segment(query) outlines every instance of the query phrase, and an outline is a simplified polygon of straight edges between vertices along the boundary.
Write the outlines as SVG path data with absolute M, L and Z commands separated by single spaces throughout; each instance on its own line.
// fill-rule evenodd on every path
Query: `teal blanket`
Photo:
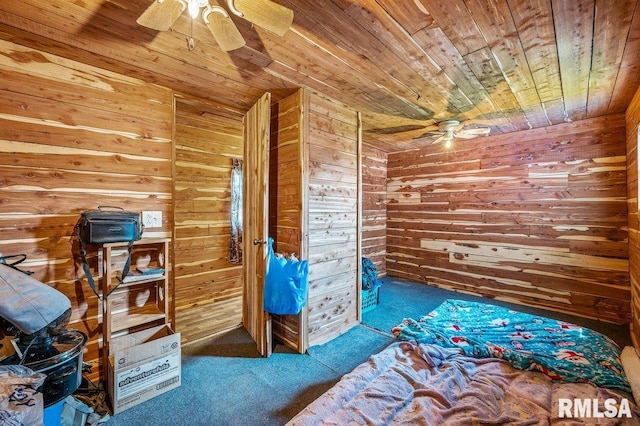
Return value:
M 461 349 L 465 355 L 477 358 L 499 358 L 507 360 L 514 367 L 521 370 L 539 370 L 557 382 L 590 382 L 598 386 L 623 390 L 630 393 L 630 387 L 620 361 L 621 351 L 615 342 L 601 333 L 570 323 L 520 312 L 494 305 L 458 300 L 446 300 L 437 308 L 418 320 L 408 318 L 392 329 L 397 339 L 436 344 L 445 347 Z

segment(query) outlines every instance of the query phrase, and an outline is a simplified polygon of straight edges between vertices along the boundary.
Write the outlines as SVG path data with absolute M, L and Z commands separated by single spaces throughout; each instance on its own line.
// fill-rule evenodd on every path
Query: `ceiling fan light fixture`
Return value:
M 183 11 L 187 9 L 192 20 L 191 27 L 193 32 L 193 19 L 197 18 L 203 7 L 202 18 L 222 50 L 229 51 L 237 49 L 247 44 L 227 11 L 219 6 L 212 6 L 208 0 L 153 0 L 149 7 L 140 15 L 136 21 L 139 25 L 159 31 L 167 31 L 171 28 Z M 235 14 L 252 23 L 280 36 L 287 32 L 293 21 L 293 11 L 270 0 L 227 0 L 229 9 Z M 191 34 L 187 39 L 190 52 L 194 48 L 195 42 Z
M 457 120 L 447 120 L 439 123 L 438 124 L 438 130 L 442 132 L 453 133 L 454 128 L 458 127 L 461 123 Z
M 204 7 L 208 6 L 208 0 L 187 0 L 188 4 L 187 6 L 188 12 L 192 19 L 196 19 L 199 14 L 200 9 Z
M 449 125 L 446 131 L 447 133 L 445 143 L 445 148 L 449 150 L 452 146 L 452 142 L 455 136 L 454 131 L 454 129 L 455 125 Z
M 430 135 L 438 137 L 433 142 L 434 144 L 444 142 L 447 149 L 451 147 L 453 140 L 458 138 L 463 139 L 471 139 L 480 136 L 485 136 L 489 135 L 491 131 L 490 127 L 465 127 L 457 120 L 446 120 L 438 123 L 438 130 L 430 132 Z

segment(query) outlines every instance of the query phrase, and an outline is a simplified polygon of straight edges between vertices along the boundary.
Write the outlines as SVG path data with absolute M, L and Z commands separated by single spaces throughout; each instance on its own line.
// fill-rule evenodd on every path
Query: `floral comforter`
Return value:
M 598 386 L 617 389 L 630 393 L 630 388 L 620 361 L 621 352 L 617 344 L 601 333 L 570 323 L 516 311 L 508 308 L 476 302 L 449 299 L 428 314 L 417 320 L 408 318 L 392 330 L 398 340 L 437 344 L 444 347 L 462 349 L 465 355 L 477 358 L 502 358 L 519 370 L 541 371 L 555 381 L 568 382 L 589 382 Z

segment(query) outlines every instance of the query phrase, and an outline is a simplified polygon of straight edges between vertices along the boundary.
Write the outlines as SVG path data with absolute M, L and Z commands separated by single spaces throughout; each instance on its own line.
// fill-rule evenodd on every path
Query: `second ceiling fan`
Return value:
M 245 41 L 226 9 L 218 5 L 212 5 L 209 0 L 155 0 L 136 21 L 139 25 L 159 31 L 167 31 L 176 21 L 186 8 L 193 19 L 201 15 L 204 22 L 222 50 L 229 51 L 237 49 L 245 45 Z M 270 0 L 227 0 L 227 5 L 230 12 L 244 19 L 279 36 L 283 36 L 289 29 L 293 21 L 293 11 Z

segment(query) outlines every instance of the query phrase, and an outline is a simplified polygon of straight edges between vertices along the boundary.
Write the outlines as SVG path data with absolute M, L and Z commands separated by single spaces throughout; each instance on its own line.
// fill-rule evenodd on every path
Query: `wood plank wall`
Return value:
M 231 174 L 233 158 L 243 158 L 243 134 L 242 115 L 224 110 L 200 100 L 181 97 L 176 100 L 176 113 L 175 136 L 176 143 L 175 180 L 175 285 L 176 329 L 181 332 L 183 344 L 187 344 L 238 325 L 242 322 L 242 296 L 243 292 L 242 265 L 228 263 L 228 251 L 230 240 L 230 202 Z
M 636 93 L 626 113 L 627 157 L 628 207 L 629 219 L 628 223 L 629 231 L 629 249 L 631 296 L 631 309 L 632 313 L 631 330 L 632 340 L 635 347 L 640 349 L 640 229 L 638 209 L 638 176 L 639 172 L 638 147 L 640 128 L 640 88 Z
M 303 196 L 307 170 L 303 143 L 308 133 L 308 127 L 302 112 L 308 110 L 309 100 L 308 92 L 299 89 L 297 92 L 272 105 L 270 164 L 270 197 L 269 234 L 274 240 L 274 249 L 277 253 L 294 254 L 300 259 L 308 259 L 308 247 L 303 243 L 307 225 L 308 216 L 306 212 L 307 201 Z M 307 310 L 303 309 L 299 315 L 272 315 L 272 332 L 275 337 L 293 349 L 302 352 L 306 351 L 306 337 L 301 329 L 305 321 Z
M 305 201 L 303 197 L 303 184 L 306 170 L 303 146 L 304 135 L 306 127 L 303 118 L 303 111 L 308 105 L 308 96 L 304 90 L 299 90 L 294 94 L 272 105 L 270 167 L 270 235 L 274 238 L 276 251 L 285 254 L 295 253 L 299 257 L 306 255 L 303 243 Z
M 384 277 L 386 273 L 386 219 L 387 215 L 386 206 L 387 168 L 387 153 L 369 145 L 363 144 L 362 151 L 362 212 L 363 216 L 362 223 L 362 256 L 370 258 L 376 266 L 378 271 L 378 277 Z
M 96 367 L 99 363 L 98 344 L 99 340 L 98 301 L 84 279 L 73 234 L 73 228 L 81 212 L 102 205 L 119 206 L 131 211 L 154 210 L 163 212 L 163 227 L 145 231 L 145 236 L 170 237 L 173 223 L 172 176 L 172 151 L 173 95 L 170 90 L 121 75 L 4 41 L 0 41 L 0 160 L 0 251 L 6 255 L 23 253 L 29 256 L 24 268 L 34 272 L 33 277 L 52 286 L 65 294 L 72 301 L 73 313 L 70 326 L 88 334 L 90 338 L 83 359 Z M 97 377 L 98 369 L 94 368 L 91 375 Z
M 308 339 L 309 346 L 325 343 L 356 325 L 358 320 L 357 303 L 360 265 L 358 192 L 359 188 L 358 164 L 359 146 L 359 117 L 355 111 L 315 94 L 311 94 L 308 117 L 309 123 L 309 136 L 306 142 L 309 157 L 308 166 L 308 184 L 305 195 L 308 199 L 309 292 L 308 301 Z
M 544 128 L 471 140 L 456 140 L 451 151 L 445 152 L 441 143 L 423 149 L 388 154 L 387 274 L 458 291 L 620 323 L 629 323 L 631 319 L 628 253 L 625 116 L 618 114 Z

